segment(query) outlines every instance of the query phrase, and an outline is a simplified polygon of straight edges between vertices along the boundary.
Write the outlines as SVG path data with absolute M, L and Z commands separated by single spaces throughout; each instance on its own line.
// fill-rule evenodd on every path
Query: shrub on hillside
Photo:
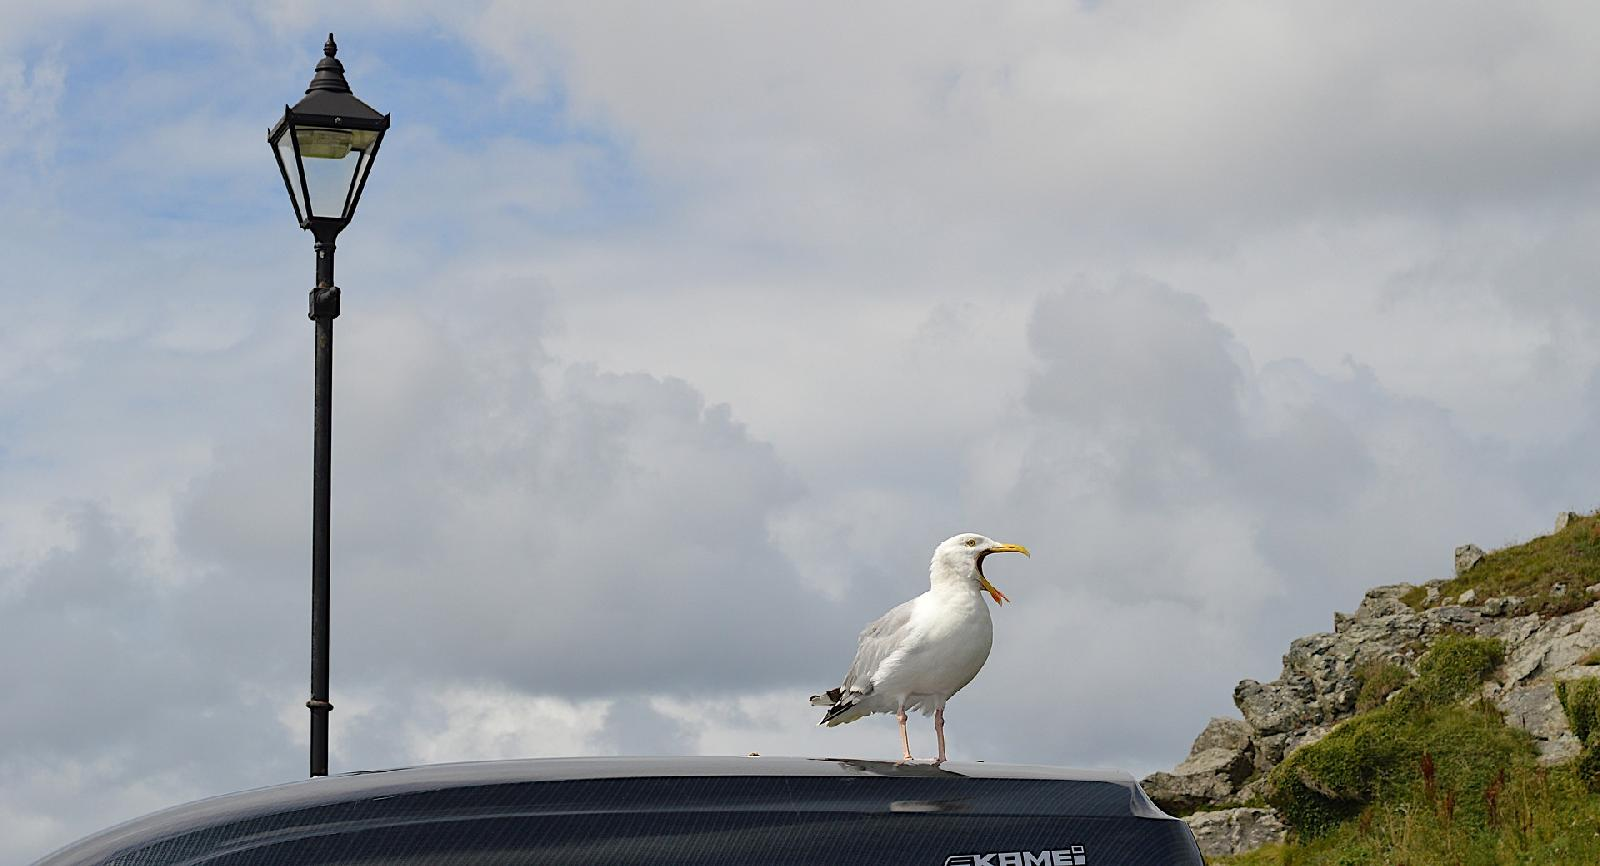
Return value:
M 1557 695 L 1565 713 L 1572 731 L 1579 740 L 1587 745 L 1592 735 L 1600 730 L 1600 679 L 1590 677 L 1556 683 Z
M 1498 640 L 1457 635 L 1442 636 L 1418 663 L 1417 676 L 1390 701 L 1402 712 L 1454 705 L 1477 691 L 1483 680 L 1501 664 L 1504 658 L 1503 644 Z
M 1357 669 L 1353 675 L 1359 686 L 1356 702 L 1356 712 L 1365 712 L 1382 705 L 1389 696 L 1404 685 L 1411 676 L 1405 668 L 1386 660 L 1379 659 L 1368 662 Z
M 1484 793 L 1507 768 L 1529 764 L 1534 750 L 1526 734 L 1506 726 L 1493 707 L 1460 705 L 1502 661 L 1503 647 L 1498 641 L 1455 635 L 1442 637 L 1419 663 L 1417 676 L 1381 706 L 1342 723 L 1321 741 L 1295 751 L 1269 775 L 1266 798 L 1301 835 L 1316 836 L 1358 813 L 1369 803 L 1449 796 L 1451 812 L 1460 811 L 1462 820 L 1483 822 L 1486 818 Z
M 1591 790 L 1600 792 L 1600 679 L 1589 677 L 1568 681 L 1557 681 L 1556 686 L 1557 695 L 1565 713 L 1572 731 L 1582 744 L 1582 749 L 1575 765 L 1575 770 Z

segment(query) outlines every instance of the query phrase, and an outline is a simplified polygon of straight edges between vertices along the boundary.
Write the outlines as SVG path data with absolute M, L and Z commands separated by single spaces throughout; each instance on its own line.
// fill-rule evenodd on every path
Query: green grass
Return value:
M 1559 767 L 1537 767 L 1531 740 L 1524 732 L 1507 726 L 1493 706 L 1474 698 L 1482 680 L 1502 662 L 1499 642 L 1458 635 L 1441 637 L 1419 662 L 1414 679 L 1397 666 L 1379 661 L 1359 670 L 1358 713 L 1316 743 L 1298 750 L 1269 774 L 1266 799 L 1291 827 L 1291 841 L 1234 858 L 1213 858 L 1213 866 L 1360 866 L 1366 864 L 1449 866 L 1600 864 L 1600 740 L 1600 679 L 1570 681 L 1557 687 L 1572 728 L 1587 738 L 1581 757 Z M 1479 599 L 1514 596 L 1525 599 L 1514 612 L 1551 616 L 1584 608 L 1594 602 L 1584 588 L 1600 582 L 1600 519 L 1593 515 L 1572 522 L 1560 532 L 1488 554 L 1476 567 L 1440 588 L 1441 600 L 1474 589 Z M 1420 587 L 1402 598 L 1414 608 L 1422 608 L 1426 591 Z M 1600 650 L 1580 662 L 1600 664 Z
M 1447 634 L 1419 661 L 1417 675 L 1383 705 L 1340 724 L 1321 741 L 1295 751 L 1269 775 L 1266 798 L 1293 830 L 1306 837 L 1320 836 L 1378 801 L 1405 801 L 1420 778 L 1432 794 L 1442 787 L 1482 790 L 1503 770 L 1532 763 L 1533 749 L 1526 735 L 1505 725 L 1493 707 L 1459 706 L 1503 660 L 1500 641 Z M 1477 807 L 1463 803 L 1469 813 Z
M 1558 699 L 1569 722 L 1570 728 L 1579 741 L 1587 744 L 1591 742 L 1591 737 L 1600 731 L 1600 679 L 1589 677 L 1568 681 L 1557 681 L 1556 688 Z
M 1545 866 L 1590 866 L 1600 862 L 1600 796 L 1592 795 L 1571 767 L 1541 768 L 1525 765 L 1509 770 L 1494 794 L 1491 820 L 1485 791 L 1476 792 L 1480 807 L 1476 817 L 1465 814 L 1464 804 L 1474 792 L 1437 787 L 1431 801 L 1419 783 L 1407 798 L 1368 805 L 1353 818 L 1317 838 L 1270 846 L 1240 857 L 1210 859 L 1211 866 L 1365 866 L 1369 864 L 1404 864 L 1408 866 L 1494 866 L 1517 864 Z
M 1440 599 L 1459 596 L 1469 589 L 1476 590 L 1479 603 L 1487 598 L 1513 596 L 1525 599 L 1515 612 L 1519 614 L 1538 613 L 1549 617 L 1585 608 L 1593 601 L 1584 589 L 1600 581 L 1600 518 L 1590 515 L 1572 521 L 1562 531 L 1487 554 L 1476 566 L 1440 587 Z M 1416 610 L 1424 607 L 1425 590 L 1419 587 L 1401 597 Z M 1553 591 L 1557 584 L 1565 584 L 1565 593 L 1558 595 Z
M 1596 772 L 1581 759 L 1557 768 L 1536 767 L 1532 742 L 1526 733 L 1508 726 L 1490 703 L 1474 697 L 1481 683 L 1502 662 L 1503 648 L 1497 640 L 1446 634 L 1419 661 L 1416 676 L 1394 690 L 1393 697 L 1337 726 L 1325 739 L 1296 751 L 1269 774 L 1267 800 L 1291 828 L 1291 841 L 1234 858 L 1212 859 L 1216 866 L 1353 866 L 1360 864 L 1405 864 L 1411 866 L 1485 866 L 1489 864 L 1600 864 L 1600 796 L 1590 791 Z M 1600 680 L 1579 680 L 1560 687 L 1562 702 L 1577 729 L 1582 723 L 1591 743 L 1600 742 Z M 1365 682 L 1397 680 L 1396 674 L 1374 665 Z
M 1579 778 L 1584 781 L 1591 791 L 1600 792 L 1600 678 L 1588 677 L 1569 681 L 1556 682 L 1557 695 L 1573 733 L 1582 742 L 1582 750 L 1574 763 L 1574 770 Z
M 1354 677 L 1359 687 L 1355 708 L 1358 713 L 1370 710 L 1382 705 L 1391 694 L 1404 686 L 1412 675 L 1402 667 L 1389 661 L 1380 659 L 1363 664 L 1354 671 Z

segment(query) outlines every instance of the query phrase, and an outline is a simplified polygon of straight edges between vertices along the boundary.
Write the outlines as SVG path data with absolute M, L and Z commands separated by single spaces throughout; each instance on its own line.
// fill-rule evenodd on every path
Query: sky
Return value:
M 864 623 L 923 588 L 932 547 L 965 530 L 1028 546 L 1034 556 L 991 558 L 987 572 L 1007 594 L 988 667 L 948 709 L 951 758 L 1155 771 L 1175 764 L 1241 678 L 1274 679 L 1289 639 L 1325 629 L 1371 585 L 1448 577 L 1454 545 L 1504 546 L 1549 531 L 1557 512 L 1600 507 L 1600 155 L 1600 8 L 1586 2 L 1060 2 L 924 3 L 140 2 L 0 2 L 0 660 L 0 863 L 24 863 L 97 828 L 185 800 L 303 777 L 307 735 L 312 329 L 304 314 L 315 267 L 264 136 L 303 91 L 330 30 L 356 95 L 394 118 L 354 221 L 339 239 L 333 455 L 333 772 L 445 761 L 584 754 L 898 755 L 892 718 L 820 730 L 806 696 L 838 684 Z M 931 725 L 916 719 L 913 751 L 932 754 Z

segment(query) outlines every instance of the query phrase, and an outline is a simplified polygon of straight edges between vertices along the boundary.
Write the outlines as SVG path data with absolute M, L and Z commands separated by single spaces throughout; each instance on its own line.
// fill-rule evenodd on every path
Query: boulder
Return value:
M 1558 741 L 1564 736 L 1571 737 L 1569 726 L 1556 694 L 1553 682 L 1548 679 L 1504 689 L 1493 696 L 1494 703 L 1503 713 L 1506 723 L 1524 730 L 1534 737 L 1536 743 Z
M 1233 797 L 1231 802 L 1238 803 L 1263 802 L 1267 796 L 1269 785 L 1269 777 L 1265 775 L 1258 775 L 1255 779 L 1240 787 Z
M 1412 584 L 1401 583 L 1377 587 L 1367 591 L 1353 616 L 1358 620 L 1365 620 L 1388 616 L 1409 614 L 1413 612 L 1409 606 L 1399 599 L 1415 588 Z
M 1491 617 L 1503 616 L 1511 612 L 1520 601 L 1520 599 L 1501 597 L 1492 597 L 1484 600 L 1480 608 L 1484 616 Z
M 1399 599 L 1416 588 L 1409 584 L 1395 584 L 1369 590 L 1353 614 L 1335 616 L 1335 632 L 1309 635 L 1292 641 L 1279 678 L 1271 683 L 1242 680 L 1235 689 L 1235 702 L 1253 734 L 1255 767 L 1263 773 L 1279 763 L 1287 752 L 1320 738 L 1329 727 L 1354 714 L 1361 683 L 1357 674 L 1366 665 L 1383 660 L 1410 669 L 1422 644 L 1447 631 L 1471 631 L 1487 620 L 1476 609 L 1454 606 L 1431 608 L 1420 614 Z
M 1333 729 L 1333 725 L 1320 725 L 1307 730 L 1295 732 L 1289 735 L 1285 742 L 1284 755 L 1286 757 L 1298 749 L 1315 743 L 1326 737 Z
M 1481 561 L 1486 553 L 1480 548 L 1472 544 L 1467 544 L 1455 548 L 1454 555 L 1455 576 L 1460 577 Z
M 1259 734 L 1273 734 L 1286 732 L 1298 726 L 1308 713 L 1309 689 L 1302 683 L 1275 682 L 1266 684 L 1246 679 L 1236 686 L 1234 696 L 1235 703 L 1252 729 Z
M 1256 768 L 1258 772 L 1264 776 L 1283 760 L 1287 749 L 1287 743 L 1291 735 L 1287 733 L 1274 734 L 1258 736 L 1255 740 Z
M 1195 813 L 1184 818 L 1194 836 L 1202 854 L 1206 857 L 1219 857 L 1241 854 L 1256 850 L 1265 844 L 1282 842 L 1285 838 L 1285 828 L 1276 811 L 1269 808 L 1242 807 L 1224 810 Z
M 1467 600 L 1464 593 L 1458 604 L 1449 604 L 1427 610 L 1420 617 L 1422 624 L 1422 636 L 1428 643 L 1445 633 L 1471 633 L 1477 631 L 1483 622 L 1484 616 L 1478 609 L 1465 606 Z
M 1553 766 L 1567 762 L 1578 756 L 1582 750 L 1582 745 L 1574 735 L 1567 733 L 1553 740 L 1541 740 L 1534 742 L 1539 752 L 1535 762 L 1541 766 Z
M 1581 518 L 1576 512 L 1565 511 L 1558 514 L 1555 524 L 1555 532 L 1560 532 L 1566 528 L 1569 524 Z
M 1477 601 L 1477 594 L 1475 589 L 1469 589 L 1460 594 L 1457 600 L 1460 605 L 1470 605 Z
M 1210 747 L 1192 755 L 1169 772 L 1154 773 L 1142 780 L 1141 785 L 1155 804 L 1167 812 L 1185 812 L 1217 802 L 1233 794 L 1255 769 L 1253 757 L 1247 740 L 1242 748 Z
M 1591 607 L 1542 622 L 1536 616 L 1521 617 L 1507 624 L 1516 626 L 1494 634 L 1506 643 L 1507 657 L 1501 682 L 1509 688 L 1544 674 L 1555 674 L 1574 666 L 1585 656 L 1600 646 L 1600 607 Z
M 1239 752 L 1244 752 L 1251 748 L 1250 727 L 1244 720 L 1213 717 L 1192 744 L 1189 756 L 1192 758 L 1209 749 L 1221 748 Z

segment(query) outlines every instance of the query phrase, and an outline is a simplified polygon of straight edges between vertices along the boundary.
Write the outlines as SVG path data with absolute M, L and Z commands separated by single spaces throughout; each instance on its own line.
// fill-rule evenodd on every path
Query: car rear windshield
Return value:
M 788 866 L 929 864 L 952 866 L 1127 866 L 1200 863 L 1182 823 L 1130 815 L 1127 787 L 1113 783 L 994 779 L 900 779 L 833 777 L 687 777 L 514 783 L 405 793 L 253 816 L 187 832 L 121 852 L 106 862 L 119 866 L 340 864 L 442 864 L 462 866 L 539 863 L 626 866 L 782 864 Z

